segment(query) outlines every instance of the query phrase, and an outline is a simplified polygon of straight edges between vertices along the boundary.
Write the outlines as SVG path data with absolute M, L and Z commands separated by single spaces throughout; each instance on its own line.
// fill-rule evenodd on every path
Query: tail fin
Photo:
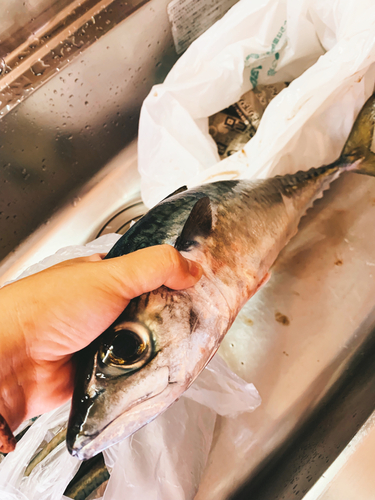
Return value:
M 358 173 L 375 176 L 375 155 L 371 150 L 373 144 L 375 145 L 374 131 L 375 125 L 375 93 L 367 101 L 360 112 L 354 124 L 348 139 L 344 147 L 341 157 L 343 162 L 352 164 L 360 160 L 358 166 L 354 171 Z

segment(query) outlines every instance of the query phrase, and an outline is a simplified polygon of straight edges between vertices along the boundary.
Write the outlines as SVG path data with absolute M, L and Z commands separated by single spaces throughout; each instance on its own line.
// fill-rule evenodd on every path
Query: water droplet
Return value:
M 43 75 L 46 69 L 46 68 L 51 67 L 47 64 L 43 62 L 45 61 L 39 60 L 38 60 L 35 64 L 30 67 L 31 72 L 36 76 L 39 76 Z

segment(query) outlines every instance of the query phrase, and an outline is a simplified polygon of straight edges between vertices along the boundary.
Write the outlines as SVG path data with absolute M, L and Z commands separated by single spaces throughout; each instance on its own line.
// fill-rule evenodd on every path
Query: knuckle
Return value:
M 163 245 L 163 252 L 165 256 L 168 267 L 171 267 L 172 270 L 176 270 L 180 268 L 181 266 L 181 258 L 179 253 L 176 249 L 169 245 Z

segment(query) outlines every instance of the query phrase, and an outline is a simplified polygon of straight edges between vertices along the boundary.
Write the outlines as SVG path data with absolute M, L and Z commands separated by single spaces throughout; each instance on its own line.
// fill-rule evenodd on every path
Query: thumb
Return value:
M 193 286 L 201 277 L 203 272 L 201 266 L 196 262 L 186 259 L 173 247 L 169 245 L 161 245 L 142 249 L 127 255 L 102 261 L 101 265 L 105 265 L 108 272 L 121 288 L 121 295 L 129 300 L 142 294 L 156 289 L 163 285 L 173 289 L 179 290 Z

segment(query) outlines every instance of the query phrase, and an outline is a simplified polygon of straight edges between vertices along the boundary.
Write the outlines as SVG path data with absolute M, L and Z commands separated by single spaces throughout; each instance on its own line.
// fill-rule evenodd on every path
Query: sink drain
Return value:
M 146 207 L 140 199 L 136 201 L 129 204 L 120 210 L 107 221 L 101 228 L 97 234 L 96 237 L 102 236 L 106 234 L 112 233 L 125 234 L 128 229 L 136 222 L 148 211 Z

